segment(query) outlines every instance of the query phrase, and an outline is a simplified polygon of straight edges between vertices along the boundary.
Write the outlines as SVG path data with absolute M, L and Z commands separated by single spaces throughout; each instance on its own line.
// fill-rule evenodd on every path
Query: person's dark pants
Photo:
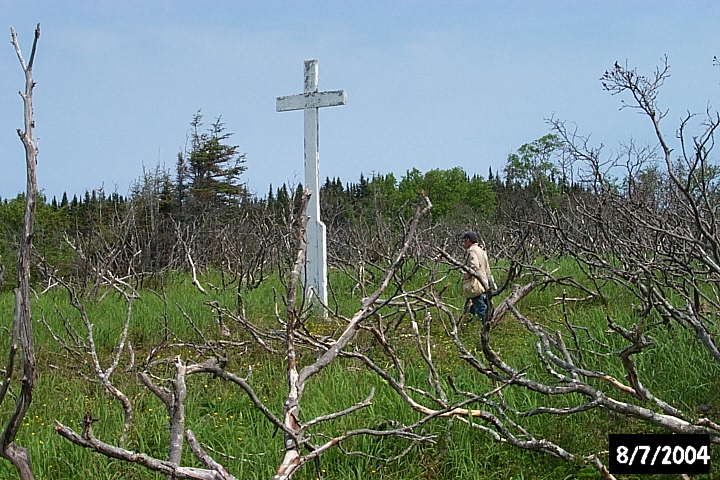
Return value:
M 470 304 L 469 313 L 476 316 L 482 320 L 485 321 L 487 311 L 486 296 L 484 293 L 479 296 L 467 300 Z

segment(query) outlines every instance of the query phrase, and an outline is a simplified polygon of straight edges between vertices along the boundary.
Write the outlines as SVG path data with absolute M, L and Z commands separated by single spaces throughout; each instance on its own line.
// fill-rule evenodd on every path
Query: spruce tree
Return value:
M 239 177 L 246 170 L 244 154 L 239 153 L 239 146 L 226 143 L 232 134 L 225 131 L 225 127 L 219 116 L 207 131 L 202 131 L 202 115 L 199 110 L 194 116 L 191 125 L 191 151 L 178 154 L 178 196 L 181 202 L 191 199 L 195 203 L 201 205 L 211 205 L 235 203 L 243 199 L 246 195 L 245 187 L 239 183 Z M 189 199 L 184 198 L 186 189 L 189 194 Z

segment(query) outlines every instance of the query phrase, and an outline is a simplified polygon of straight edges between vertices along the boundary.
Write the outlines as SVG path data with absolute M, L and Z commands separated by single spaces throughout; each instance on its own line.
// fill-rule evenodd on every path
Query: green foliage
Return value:
M 393 173 L 385 175 L 379 174 L 374 176 L 367 185 L 367 194 L 372 203 L 373 207 L 379 211 L 388 214 L 392 214 L 404 200 L 399 194 L 398 189 L 398 183 Z
M 245 155 L 239 153 L 239 146 L 226 144 L 226 141 L 233 135 L 225 131 L 225 127 L 219 116 L 205 133 L 201 131 L 203 115 L 198 111 L 192 119 L 191 148 L 189 152 L 178 154 L 178 184 L 181 190 L 188 190 L 192 201 L 202 204 L 223 203 L 234 202 L 246 195 L 245 189 L 239 182 L 240 175 L 246 170 L 245 164 Z M 186 192 L 182 191 L 180 197 L 184 196 Z
M 70 210 L 67 205 L 61 207 L 48 204 L 44 196 L 39 193 L 36 204 L 36 219 L 34 227 L 33 245 L 35 252 L 43 257 L 51 265 L 58 266 L 66 262 L 70 256 L 69 248 L 65 242 L 64 237 L 71 227 L 72 219 Z M 0 280 L 0 289 L 10 289 L 15 287 L 17 283 L 17 247 L 22 228 L 25 209 L 25 194 L 19 194 L 15 199 L 0 201 L 0 262 L 5 268 L 4 276 Z M 33 269 L 33 280 L 38 280 L 37 271 Z
M 401 208 L 406 215 L 412 212 L 420 192 L 425 192 L 433 203 L 432 216 L 437 219 L 442 219 L 452 215 L 462 215 L 471 210 L 478 218 L 488 218 L 495 208 L 496 203 L 495 194 L 489 183 L 477 175 L 469 178 L 462 168 L 455 167 L 447 170 L 433 169 L 424 174 L 415 168 L 408 171 L 398 182 L 393 174 L 378 174 L 368 181 L 361 175 L 359 183 L 351 185 L 343 191 L 339 180 L 332 182 L 328 179 L 321 193 L 326 199 L 343 196 L 345 203 L 354 205 L 365 211 L 371 217 L 376 213 L 387 216 L 394 216 Z M 357 212 L 347 212 L 353 216 Z
M 557 193 L 556 177 L 560 174 L 553 157 L 561 151 L 562 143 L 559 137 L 553 134 L 548 134 L 532 142 L 522 145 L 516 152 L 509 155 L 504 170 L 506 178 L 506 186 L 510 188 L 530 189 L 536 194 L 542 191 L 550 193 Z
M 19 234 L 22 227 L 25 205 L 25 194 L 20 194 L 14 199 L 10 200 L 4 199 L 0 205 L 0 225 L 2 225 L 3 231 L 3 235 L 9 235 Z
M 494 210 L 496 203 L 495 194 L 488 182 L 476 175 L 470 179 L 463 169 L 458 166 L 448 170 L 434 169 L 427 172 L 423 175 L 418 169 L 409 170 L 400 182 L 398 189 L 399 195 L 402 200 L 412 204 L 422 190 L 428 195 L 433 203 L 432 213 L 435 218 L 442 219 L 452 213 L 463 214 L 470 210 L 474 212 L 479 219 L 487 219 Z

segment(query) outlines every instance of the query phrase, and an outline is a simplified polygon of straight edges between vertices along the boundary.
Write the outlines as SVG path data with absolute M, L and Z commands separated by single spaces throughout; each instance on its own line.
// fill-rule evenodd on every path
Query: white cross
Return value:
M 278 112 L 304 109 L 304 148 L 305 178 L 306 186 L 312 193 L 309 204 L 307 208 L 308 222 L 306 233 L 307 245 L 306 268 L 306 284 L 309 295 L 314 291 L 323 303 L 327 305 L 327 265 L 326 242 L 326 228 L 320 217 L 319 190 L 320 192 L 319 173 L 318 127 L 318 108 L 346 104 L 346 94 L 345 90 L 318 92 L 318 60 L 306 60 L 305 65 L 304 94 L 281 97 L 277 97 L 276 108 Z

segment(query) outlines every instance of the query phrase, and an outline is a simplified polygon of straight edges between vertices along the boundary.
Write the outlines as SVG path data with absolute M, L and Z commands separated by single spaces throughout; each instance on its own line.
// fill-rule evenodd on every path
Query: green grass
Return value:
M 84 379 L 94 372 L 85 357 L 75 358 L 62 349 L 39 320 L 42 316 L 56 334 L 67 338 L 66 322 L 82 335 L 85 327 L 61 290 L 54 290 L 32 301 L 39 370 L 34 400 L 16 442 L 30 450 L 36 479 L 160 479 L 164 476 L 74 446 L 53 431 L 54 419 L 77 430 L 86 410 L 99 420 L 92 425 L 97 437 L 114 444 L 122 431 L 122 408 L 97 385 Z M 428 479 L 432 478 L 531 479 L 600 478 L 594 469 L 494 442 L 489 435 L 460 421 L 438 419 L 423 426 L 423 433 L 437 436 L 437 443 L 420 445 L 398 461 L 387 463 L 373 457 L 343 454 L 337 447 L 322 456 L 318 467 L 324 479 Z M 185 275 L 171 274 L 164 279 L 164 294 L 156 281 L 153 290 L 145 289 L 133 304 L 129 338 L 135 353 L 135 367 L 127 371 L 131 359 L 126 351 L 112 379 L 133 403 L 135 420 L 125 447 L 161 458 L 167 457 L 168 415 L 163 403 L 137 381 L 136 370 L 169 327 L 168 343 L 199 342 L 202 336 L 223 339 L 215 311 L 205 303 L 212 300 L 234 312 L 237 307 L 237 287 L 211 289 L 208 296 L 201 295 Z M 205 374 L 187 377 L 186 425 L 237 478 L 270 478 L 283 457 L 283 436 L 256 410 L 242 390 Z M 309 382 L 300 406 L 304 420 L 340 410 L 364 400 L 373 387 L 376 391 L 372 406 L 307 431 L 320 443 L 322 436 L 357 428 L 378 428 L 391 419 L 409 425 L 421 417 L 401 403 L 389 385 L 354 359 L 340 359 Z M 659 325 L 647 332 L 657 343 L 635 358 L 646 387 L 691 416 L 699 404 L 711 405 L 715 414 L 720 406 L 717 390 L 720 368 L 688 330 Z M 611 300 L 567 304 L 569 322 L 585 328 L 577 330 L 579 345 L 603 355 L 584 354 L 585 366 L 625 379 L 617 354 L 627 344 L 617 335 L 608 335 L 607 316 L 628 329 L 636 320 L 631 297 L 623 291 L 608 289 Z M 542 415 L 516 420 L 538 438 L 547 438 L 581 456 L 607 449 L 607 433 L 656 432 L 655 427 L 602 410 L 594 410 L 560 418 Z M 227 369 L 248 378 L 258 395 L 279 418 L 287 392 L 284 354 L 270 355 L 256 345 L 222 350 L 229 360 Z M 457 400 L 446 379 L 451 376 L 457 388 L 481 393 L 493 387 L 486 377 L 468 367 L 442 329 L 439 312 L 432 310 L 432 353 L 448 396 Z M 546 380 L 550 377 L 536 359 L 534 338 L 509 313 L 491 335 L 492 346 L 513 368 L 527 368 L 527 376 Z M 110 365 L 125 318 L 127 304 L 121 296 L 110 292 L 102 298 L 87 300 L 85 309 L 92 323 L 103 367 Z M 272 329 L 281 330 L 274 313 L 276 295 L 282 318 L 284 289 L 279 279 L 271 278 L 255 290 L 241 290 L 247 317 Z M 517 307 L 530 319 L 567 334 L 559 299 L 564 289 L 555 287 L 535 291 Z M 421 361 L 406 318 L 389 332 L 405 369 L 407 384 L 428 391 L 427 366 Z M 503 399 L 517 410 L 529 410 L 539 406 L 565 407 L 584 401 L 578 395 L 549 397 L 524 389 L 506 388 Z M 361 451 L 376 457 L 391 457 L 402 453 L 409 444 L 402 439 L 356 436 L 343 444 L 347 451 Z M 345 316 L 358 309 L 361 300 L 350 279 L 336 272 L 330 278 L 338 304 L 330 304 Z M 353 344 L 383 366 L 391 364 L 367 332 L 361 332 Z M 478 322 L 462 326 L 461 340 L 481 358 Z M 312 318 L 306 323 L 310 332 L 330 334 L 343 325 Z M 8 327 L 12 318 L 12 295 L 0 295 L 0 325 Z M 189 348 L 168 348 L 159 357 L 181 354 L 184 359 L 202 361 L 202 356 Z M 452 283 L 444 297 L 458 308 L 463 304 L 459 285 Z M 316 479 L 315 464 L 306 464 L 294 478 Z M 225 317 L 236 341 L 248 341 L 252 338 Z M 0 462 L 0 478 L 16 478 L 15 471 L 8 462 Z M 313 361 L 316 351 L 300 350 L 301 365 Z M 183 455 L 183 465 L 199 466 L 187 448 Z M 4 422 L 12 405 L 7 400 L 0 408 L 0 421 Z M 210 275 L 202 279 L 204 285 L 221 285 L 218 276 Z M 0 336 L 0 358 L 5 358 L 7 331 Z M 560 266 L 573 276 L 580 273 L 567 263 Z M 173 368 L 153 371 L 169 378 Z M 710 478 L 720 478 L 716 465 Z M 581 295 L 565 288 L 569 297 Z M 191 327 L 185 315 L 192 318 L 196 328 Z M 414 399 L 430 404 L 416 393 Z

